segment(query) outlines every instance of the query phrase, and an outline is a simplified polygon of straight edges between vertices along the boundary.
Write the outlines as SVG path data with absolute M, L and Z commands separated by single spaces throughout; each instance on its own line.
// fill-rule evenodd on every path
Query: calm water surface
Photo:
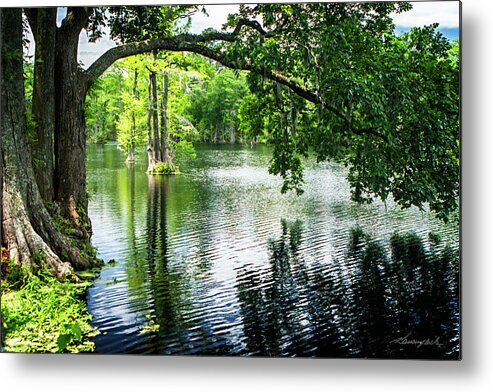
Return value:
M 154 177 L 145 174 L 145 157 L 138 154 L 135 166 L 125 166 L 123 155 L 112 145 L 88 147 L 88 188 L 91 196 L 89 210 L 94 232 L 93 243 L 107 264 L 88 292 L 88 309 L 94 315 L 93 323 L 102 333 L 95 338 L 97 352 L 105 353 L 349 357 L 414 358 L 457 358 L 459 353 L 459 304 L 458 300 L 459 234 L 457 219 L 445 225 L 430 214 L 413 209 L 403 211 L 391 202 L 360 206 L 351 202 L 343 168 L 334 164 L 307 163 L 305 192 L 301 197 L 280 194 L 281 180 L 267 172 L 271 151 L 266 147 L 199 147 L 197 159 L 182 163 L 182 176 Z

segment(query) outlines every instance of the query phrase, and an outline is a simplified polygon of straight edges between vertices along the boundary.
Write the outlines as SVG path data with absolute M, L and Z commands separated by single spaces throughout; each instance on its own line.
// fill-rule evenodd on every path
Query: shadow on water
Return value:
M 308 266 L 298 252 L 302 237 L 302 224 L 298 221 L 291 223 L 283 221 L 281 238 L 270 241 L 270 267 L 268 272 L 245 267 L 238 271 L 237 286 L 246 344 L 245 354 L 267 356 L 293 356 L 458 359 L 459 354 L 458 253 L 440 244 L 440 239 L 432 233 L 426 242 L 414 233 L 394 234 L 388 246 L 372 239 L 359 228 L 353 229 L 349 239 L 345 260 L 334 260 L 335 265 L 347 265 L 349 269 L 335 268 L 329 272 L 320 265 Z
M 97 353 L 116 353 L 397 358 L 457 358 L 459 354 L 458 250 L 456 225 L 440 225 L 428 216 L 388 209 L 358 207 L 357 215 L 340 208 L 334 212 L 333 201 L 347 207 L 343 177 L 337 168 L 312 169 L 305 199 L 301 200 L 279 195 L 279 181 L 261 173 L 269 158 L 252 149 L 204 149 L 198 162 L 190 163 L 190 171 L 180 176 L 147 176 L 143 164 L 125 166 L 121 155 L 114 146 L 93 147 L 88 157 L 88 188 L 91 193 L 90 212 L 94 230 L 93 240 L 104 260 L 116 259 L 105 267 L 88 292 L 88 308 L 101 332 L 95 339 Z M 357 223 L 363 227 L 350 229 Z
M 269 241 L 270 259 L 270 269 L 268 273 L 258 271 L 251 271 L 246 265 L 238 272 L 237 283 L 238 296 L 241 308 L 240 312 L 243 318 L 243 329 L 246 340 L 246 353 L 253 355 L 276 356 L 284 355 L 297 350 L 293 347 L 299 343 L 302 327 L 300 321 L 300 312 L 302 308 L 298 306 L 300 293 L 292 268 L 297 261 L 296 252 L 299 243 L 301 231 L 301 225 L 298 221 L 290 226 L 283 220 L 281 239 Z

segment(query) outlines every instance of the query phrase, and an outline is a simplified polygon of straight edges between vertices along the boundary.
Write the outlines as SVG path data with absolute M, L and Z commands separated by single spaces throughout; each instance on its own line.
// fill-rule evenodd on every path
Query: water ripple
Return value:
M 391 200 L 362 207 L 350 202 L 344 169 L 334 164 L 317 165 L 312 162 L 307 165 L 305 195 L 280 194 L 280 180 L 266 173 L 271 151 L 261 148 L 199 149 L 197 161 L 189 162 L 187 173 L 181 176 L 157 178 L 147 176 L 142 162 L 134 168 L 123 166 L 123 158 L 114 146 L 105 146 L 102 151 L 90 146 L 88 160 L 88 189 L 92 196 L 89 210 L 94 232 L 93 241 L 103 259 L 118 262 L 106 265 L 88 293 L 88 307 L 101 334 L 95 338 L 97 352 L 110 353 L 347 357 L 456 358 L 459 350 L 458 263 L 458 224 L 445 225 L 426 212 L 398 209 Z M 444 345 L 419 350 L 389 343 L 410 331 L 419 337 L 437 335 Z

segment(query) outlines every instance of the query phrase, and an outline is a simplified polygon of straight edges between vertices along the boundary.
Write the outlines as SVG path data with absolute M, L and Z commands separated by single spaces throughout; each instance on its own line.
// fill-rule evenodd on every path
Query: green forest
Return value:
M 271 154 L 265 170 L 281 179 L 278 195 L 305 194 L 307 161 L 332 162 L 343 167 L 349 190 L 348 202 L 363 205 L 392 201 L 399 209 L 428 212 L 441 224 L 455 224 L 459 207 L 460 155 L 460 42 L 446 39 L 435 24 L 397 34 L 391 14 L 411 11 L 411 2 L 387 2 L 383 3 L 328 3 L 243 5 L 228 18 L 221 32 L 209 28 L 198 34 L 189 32 L 193 16 L 208 10 L 204 6 L 100 7 L 68 7 L 62 21 L 57 23 L 57 8 L 2 8 L 1 127 L 2 183 L 2 342 L 7 351 L 81 352 L 95 349 L 91 338 L 97 334 L 86 308 L 85 294 L 104 263 L 91 241 L 93 228 L 89 211 L 87 145 L 116 145 L 127 167 L 136 167 L 158 184 L 171 176 L 187 176 L 183 163 L 195 160 L 202 146 L 267 146 Z M 107 34 L 117 43 L 86 68 L 80 66 L 77 56 L 81 33 L 94 43 Z M 25 56 L 29 38 L 36 44 L 32 59 Z
M 148 142 L 156 150 L 161 149 L 162 156 L 155 160 L 172 162 L 179 161 L 180 156 L 193 156 L 195 143 L 266 143 L 268 139 L 268 131 L 261 125 L 258 129 L 251 118 L 255 96 L 249 90 L 246 71 L 237 72 L 214 63 L 195 54 L 185 53 L 167 53 L 166 56 L 140 55 L 119 61 L 109 68 L 90 89 L 85 106 L 87 137 L 90 143 L 104 144 L 111 141 L 116 142 L 121 150 L 127 157 L 127 162 L 134 162 L 135 149 L 145 150 Z M 158 149 L 154 143 L 157 134 L 159 140 Z M 165 148 L 161 146 L 165 139 Z

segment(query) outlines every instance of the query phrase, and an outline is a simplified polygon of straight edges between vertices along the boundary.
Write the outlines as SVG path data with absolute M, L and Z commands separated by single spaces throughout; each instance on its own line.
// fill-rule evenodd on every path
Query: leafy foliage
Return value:
M 142 62 L 140 58 L 136 57 L 123 60 L 115 65 L 124 75 L 123 79 L 121 96 L 122 108 L 122 113 L 116 125 L 118 146 L 123 153 L 128 155 L 133 147 L 144 144 L 146 140 L 146 125 L 147 105 L 144 97 L 146 96 L 145 85 L 145 75 Z
M 94 343 L 89 339 L 98 333 L 90 324 L 91 317 L 88 313 L 83 295 L 88 283 L 77 284 L 67 281 L 61 282 L 49 273 L 39 269 L 36 275 L 29 278 L 24 274 L 19 275 L 22 281 L 20 287 L 16 288 L 19 281 L 13 280 L 16 274 L 9 274 L 9 280 L 2 280 L 2 313 L 5 336 L 5 352 L 70 352 L 74 353 L 94 350 Z
M 167 175 L 174 174 L 178 174 L 179 172 L 179 167 L 175 165 L 172 161 L 168 161 L 170 162 L 158 162 L 150 174 Z
M 225 142 L 234 143 L 238 141 L 244 141 L 243 135 L 239 134 L 240 129 L 239 108 L 241 107 L 244 97 L 249 95 L 244 73 L 238 74 L 228 69 L 220 68 L 210 80 L 205 80 L 202 87 L 193 91 L 193 98 L 187 111 L 196 125 L 200 133 L 202 141 L 214 143 Z
M 245 99 L 254 99 L 253 95 L 249 93 L 245 74 L 232 71 L 215 65 L 199 56 L 187 53 L 168 53 L 155 56 L 146 55 L 136 56 L 121 60 L 114 64 L 93 88 L 86 102 L 88 133 L 92 142 L 103 142 L 116 138 L 123 153 L 128 155 L 131 144 L 142 149 L 145 145 L 148 136 L 146 127 L 148 111 L 147 93 L 148 85 L 147 73 L 151 70 L 157 74 L 158 95 L 162 94 L 162 78 L 165 72 L 168 76 L 168 99 L 167 112 L 168 146 L 172 157 L 178 160 L 195 155 L 193 143 L 198 141 L 209 142 L 233 142 L 244 141 L 247 136 L 240 127 L 239 111 Z M 99 103 L 103 100 L 108 103 L 105 107 Z M 246 124 L 250 120 L 244 117 L 242 122 Z M 104 113 L 111 108 L 112 112 Z
M 124 76 L 119 68 L 116 67 L 110 70 L 93 84 L 88 94 L 85 105 L 86 123 L 88 138 L 92 143 L 104 143 L 109 140 L 116 140 L 117 124 L 124 110 L 123 103 L 123 90 Z
M 312 4 L 265 4 L 254 6 L 242 6 L 238 15 L 230 16 L 228 24 L 232 27 L 245 20 L 250 21 L 233 44 L 226 47 L 228 57 L 249 65 L 261 75 L 261 70 L 274 70 L 283 74 L 306 91 L 316 92 L 309 103 L 285 87 L 261 77 L 249 77 L 251 89 L 266 108 L 258 121 L 267 128 L 275 148 L 270 170 L 284 178 L 283 192 L 289 189 L 302 190 L 302 158 L 313 152 L 319 161 L 333 159 L 343 162 L 348 168 L 348 179 L 351 185 L 353 199 L 359 202 L 369 202 L 375 198 L 385 200 L 391 195 L 403 208 L 413 205 L 423 208 L 426 203 L 443 218 L 457 207 L 459 176 L 459 83 L 457 46 L 453 46 L 436 30 L 437 25 L 413 29 L 407 34 L 396 36 L 390 13 L 408 10 L 411 6 L 406 3 L 316 3 Z M 262 24 L 253 24 L 253 20 L 261 20 Z
M 126 42 L 138 41 L 153 38 L 170 36 L 174 33 L 187 28 L 188 23 L 180 24 L 177 21 L 184 20 L 189 21 L 190 16 L 194 14 L 200 6 L 182 5 L 168 6 L 148 6 L 144 7 L 140 6 L 110 7 L 111 18 L 109 20 L 109 25 L 111 29 L 111 38 Z
M 303 159 L 313 152 L 319 161 L 334 160 L 346 164 L 353 200 L 360 202 L 370 202 L 377 198 L 386 201 L 391 195 L 404 209 L 413 205 L 423 209 L 427 205 L 444 219 L 457 207 L 459 187 L 459 44 L 448 42 L 437 30 L 437 25 L 413 29 L 400 37 L 396 35 L 391 15 L 412 9 L 410 2 L 380 3 L 326 3 L 241 5 L 237 14 L 229 16 L 225 29 L 230 29 L 228 33 L 206 31 L 201 35 L 184 34 L 189 24 L 180 22 L 187 19 L 199 8 L 190 6 L 146 7 L 123 7 L 109 8 L 108 24 L 111 28 L 112 37 L 124 43 L 156 38 L 173 38 L 177 50 L 184 41 L 190 49 L 234 69 L 252 71 L 247 80 L 254 97 L 245 92 L 242 75 L 236 81 L 225 71 L 203 78 L 202 88 L 192 89 L 193 101 L 184 94 L 170 121 L 191 116 L 190 125 L 199 130 L 203 141 L 268 141 L 276 145 L 269 170 L 284 177 L 283 192 L 292 189 L 302 193 Z M 195 60 L 195 66 L 206 62 Z

